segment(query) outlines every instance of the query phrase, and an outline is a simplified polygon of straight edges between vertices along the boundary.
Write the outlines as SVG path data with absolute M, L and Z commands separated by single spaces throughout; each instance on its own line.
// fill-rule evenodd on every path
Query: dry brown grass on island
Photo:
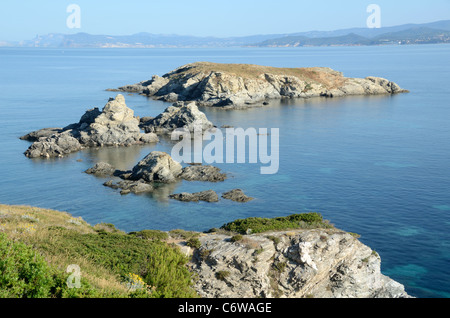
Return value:
M 201 73 L 207 74 L 213 72 L 220 72 L 234 75 L 239 77 L 255 79 L 260 78 L 265 74 L 269 74 L 283 76 L 291 76 L 296 77 L 301 80 L 325 84 L 324 85 L 329 88 L 340 87 L 346 80 L 342 73 L 325 67 L 291 68 L 264 66 L 252 64 L 231 64 L 223 63 L 201 62 L 196 62 L 179 68 L 165 75 L 172 80 L 178 78 L 184 77 Z

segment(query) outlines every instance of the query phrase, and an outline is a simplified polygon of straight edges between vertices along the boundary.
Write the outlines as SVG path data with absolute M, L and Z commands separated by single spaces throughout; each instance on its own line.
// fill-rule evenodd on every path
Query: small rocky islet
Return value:
M 120 189 L 122 194 L 127 194 L 132 193 L 136 194 L 153 192 L 156 186 L 163 184 L 179 182 L 181 180 L 191 181 L 216 182 L 226 181 L 228 175 L 222 172 L 219 168 L 207 165 L 200 165 L 188 166 L 183 168 L 181 164 L 172 159 L 170 155 L 164 152 L 157 151 L 153 151 L 132 168 L 132 170 L 126 171 L 117 170 L 109 164 L 104 162 L 99 162 L 93 167 L 85 171 L 87 174 L 91 174 L 100 177 L 117 177 L 121 179 L 118 183 L 111 180 L 106 181 L 103 185 L 114 189 Z M 212 190 L 200 191 L 202 192 L 190 193 L 184 192 L 182 193 L 169 195 L 169 198 L 185 202 L 196 202 L 200 201 L 213 202 L 219 202 L 218 194 Z M 234 189 L 223 194 L 222 198 L 238 202 L 247 202 L 253 199 L 247 196 L 239 189 Z
M 109 90 L 142 94 L 149 97 L 175 103 L 156 117 L 137 118 L 125 103 L 125 98 L 120 94 L 109 100 L 102 111 L 96 108 L 87 111 L 78 122 L 63 128 L 46 128 L 24 135 L 21 139 L 34 142 L 24 154 L 30 158 L 42 158 L 61 157 L 88 147 L 123 146 L 158 142 L 158 135 L 167 134 L 180 127 L 191 131 L 200 124 L 203 131 L 216 128 L 196 106 L 235 108 L 266 104 L 271 99 L 350 96 L 355 95 L 393 94 L 408 92 L 395 83 L 382 78 L 370 77 L 363 79 L 346 78 L 341 73 L 328 68 L 287 69 L 237 64 L 221 64 L 201 62 L 183 66 L 161 77 L 156 75 L 150 80 Z M 198 275 L 195 286 L 197 293 L 203 298 L 222 297 L 280 297 L 295 298 L 312 296 L 322 298 L 398 298 L 409 297 L 402 285 L 381 274 L 380 267 L 380 257 L 351 234 L 332 228 L 326 227 L 265 233 L 252 233 L 251 228 L 241 235 L 223 234 L 219 231 L 200 234 L 198 245 L 194 251 L 179 242 L 191 257 L 190 270 Z M 103 178 L 112 177 L 119 179 L 104 181 L 104 186 L 119 189 L 121 194 L 151 192 L 160 184 L 188 181 L 221 182 L 227 179 L 227 174 L 216 167 L 197 164 L 184 167 L 164 152 L 153 151 L 129 170 L 121 171 L 106 163 L 100 162 L 84 172 Z M 213 189 L 199 192 L 170 194 L 171 199 L 186 202 L 219 202 L 219 196 Z M 222 194 L 221 198 L 238 202 L 247 202 L 254 200 L 239 189 L 234 189 Z M 250 218 L 248 222 L 253 222 L 258 218 Z M 237 220 L 241 225 L 247 220 Z

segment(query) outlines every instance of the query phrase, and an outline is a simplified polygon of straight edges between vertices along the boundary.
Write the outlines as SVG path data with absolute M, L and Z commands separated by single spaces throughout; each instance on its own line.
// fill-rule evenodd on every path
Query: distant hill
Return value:
M 371 40 L 356 34 L 352 33 L 347 35 L 332 37 L 314 38 L 310 38 L 303 36 L 290 36 L 284 37 L 277 39 L 272 39 L 268 40 L 256 45 L 257 46 L 282 47 L 287 47 L 291 46 L 295 47 L 302 46 L 326 46 L 349 45 L 370 45 Z
M 362 36 L 368 38 L 373 38 L 386 33 L 390 33 L 402 31 L 414 28 L 424 27 L 428 28 L 444 30 L 450 31 L 450 20 L 445 20 L 436 22 L 421 24 L 407 24 L 396 26 L 387 27 L 379 28 L 355 28 L 343 29 L 332 31 L 312 31 L 290 34 L 290 36 L 304 36 L 310 38 L 315 38 L 336 37 L 351 34 L 351 33 Z
M 264 47 L 287 47 L 310 46 L 353 46 L 357 45 L 361 46 L 372 45 L 405 44 L 421 44 L 444 43 L 450 43 L 450 24 L 449 30 L 420 26 L 414 26 L 406 29 L 400 28 L 385 28 L 388 29 L 401 29 L 400 31 L 386 32 L 382 32 L 381 29 L 372 33 L 372 37 L 359 35 L 355 33 L 351 33 L 346 35 L 325 37 L 306 37 L 305 35 L 293 36 L 287 36 L 279 38 L 271 39 L 258 43 L 253 46 Z M 377 33 L 381 34 L 373 36 Z
M 0 41 L 0 46 L 19 47 L 79 48 L 171 48 L 206 47 L 240 47 L 244 46 L 259 47 L 286 47 L 309 46 L 343 46 L 366 45 L 411 44 L 446 43 L 450 43 L 450 20 L 421 24 L 409 24 L 380 28 L 354 28 L 331 31 L 314 31 L 285 34 L 267 34 L 225 38 L 213 37 L 201 37 L 185 35 L 165 34 L 153 34 L 144 32 L 131 35 L 116 36 L 112 35 L 94 35 L 86 33 L 68 34 L 50 34 L 37 36 L 33 39 L 15 43 Z
M 218 38 L 216 37 L 203 37 L 176 35 L 154 34 L 142 32 L 137 34 L 121 36 L 105 35 L 92 35 L 87 33 L 67 34 L 50 34 L 42 36 L 38 36 L 34 39 L 21 42 L 15 45 L 23 47 L 50 47 L 73 48 L 84 48 L 133 47 L 137 48 L 172 47 L 223 47 L 242 46 L 251 43 L 261 42 L 271 38 L 284 36 L 283 34 L 273 35 L 257 35 L 241 37 Z

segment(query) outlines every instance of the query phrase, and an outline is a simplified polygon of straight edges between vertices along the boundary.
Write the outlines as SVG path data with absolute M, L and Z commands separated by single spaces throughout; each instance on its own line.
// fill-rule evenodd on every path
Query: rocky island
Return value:
M 25 155 L 30 158 L 39 158 L 62 157 L 70 153 L 78 151 L 84 148 L 92 147 L 115 146 L 128 146 L 136 144 L 156 143 L 159 139 L 155 133 L 142 133 L 139 125 L 139 121 L 134 115 L 134 111 L 127 107 L 124 96 L 120 94 L 115 97 L 110 99 L 101 111 L 97 108 L 90 109 L 82 116 L 79 122 L 67 126 L 63 128 L 46 128 L 32 132 L 19 138 L 23 140 L 31 141 L 34 143 L 26 150 Z
M 280 68 L 247 64 L 224 64 L 205 62 L 197 62 L 182 66 L 162 76 L 155 75 L 149 80 L 108 90 L 115 91 L 138 93 L 159 100 L 174 102 L 180 101 L 189 102 L 195 102 L 200 106 L 213 106 L 229 108 L 246 107 L 253 105 L 261 105 L 272 99 L 323 97 L 335 97 L 357 95 L 382 95 L 402 93 L 408 92 L 395 83 L 383 78 L 370 76 L 365 78 L 347 78 L 340 72 L 324 67 L 298 68 Z
M 95 147 L 112 147 L 127 146 L 138 144 L 158 143 L 158 135 L 170 134 L 176 129 L 180 128 L 192 132 L 197 127 L 203 131 L 216 128 L 207 118 L 205 114 L 199 110 L 195 103 L 175 103 L 155 118 L 138 118 L 134 116 L 134 111 L 126 105 L 124 95 L 118 94 L 115 98 L 111 98 L 101 112 L 98 108 L 90 109 L 81 117 L 80 121 L 62 128 L 45 128 L 25 134 L 20 139 L 33 142 L 24 154 L 30 158 L 41 158 L 61 157 L 84 148 Z

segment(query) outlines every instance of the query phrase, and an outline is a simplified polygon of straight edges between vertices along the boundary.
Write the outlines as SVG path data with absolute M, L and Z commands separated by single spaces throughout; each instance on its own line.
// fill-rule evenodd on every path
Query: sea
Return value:
M 449 298 L 450 292 L 450 45 L 427 45 L 356 47 L 132 49 L 0 48 L 0 204 L 33 206 L 69 212 L 75 217 L 81 217 L 91 224 L 109 223 L 126 232 L 150 229 L 166 231 L 176 229 L 206 231 L 237 219 L 252 217 L 276 217 L 307 212 L 317 212 L 340 229 L 359 234 L 361 241 L 380 254 L 383 273 L 404 285 L 410 296 L 422 298 Z M 118 169 L 128 170 L 153 150 L 171 152 L 175 142 L 163 137 L 158 144 L 120 148 L 87 149 L 58 159 L 29 159 L 23 154 L 31 144 L 18 138 L 32 131 L 47 127 L 62 127 L 78 121 L 85 111 L 94 107 L 102 108 L 115 93 L 106 89 L 147 80 L 154 75 L 162 75 L 180 66 L 197 61 L 225 63 L 246 63 L 278 67 L 329 67 L 342 72 L 348 77 L 379 76 L 395 82 L 410 93 L 390 96 L 374 96 L 273 101 L 264 107 L 235 110 L 200 108 L 216 126 L 229 125 L 233 127 L 279 129 L 279 168 L 277 173 L 266 175 L 260 173 L 261 165 L 249 162 L 214 164 L 230 175 L 226 181 L 215 183 L 185 181 L 158 188 L 154 193 L 143 195 L 122 195 L 117 191 L 102 185 L 108 179 L 87 175 L 84 171 L 101 161 L 110 163 Z M 237 187 L 255 199 L 244 204 L 222 199 L 218 203 L 184 202 L 168 199 L 170 193 L 195 192 L 212 189 L 220 194 Z M 127 105 L 134 110 L 136 116 L 157 116 L 171 104 L 140 95 L 124 93 Z

